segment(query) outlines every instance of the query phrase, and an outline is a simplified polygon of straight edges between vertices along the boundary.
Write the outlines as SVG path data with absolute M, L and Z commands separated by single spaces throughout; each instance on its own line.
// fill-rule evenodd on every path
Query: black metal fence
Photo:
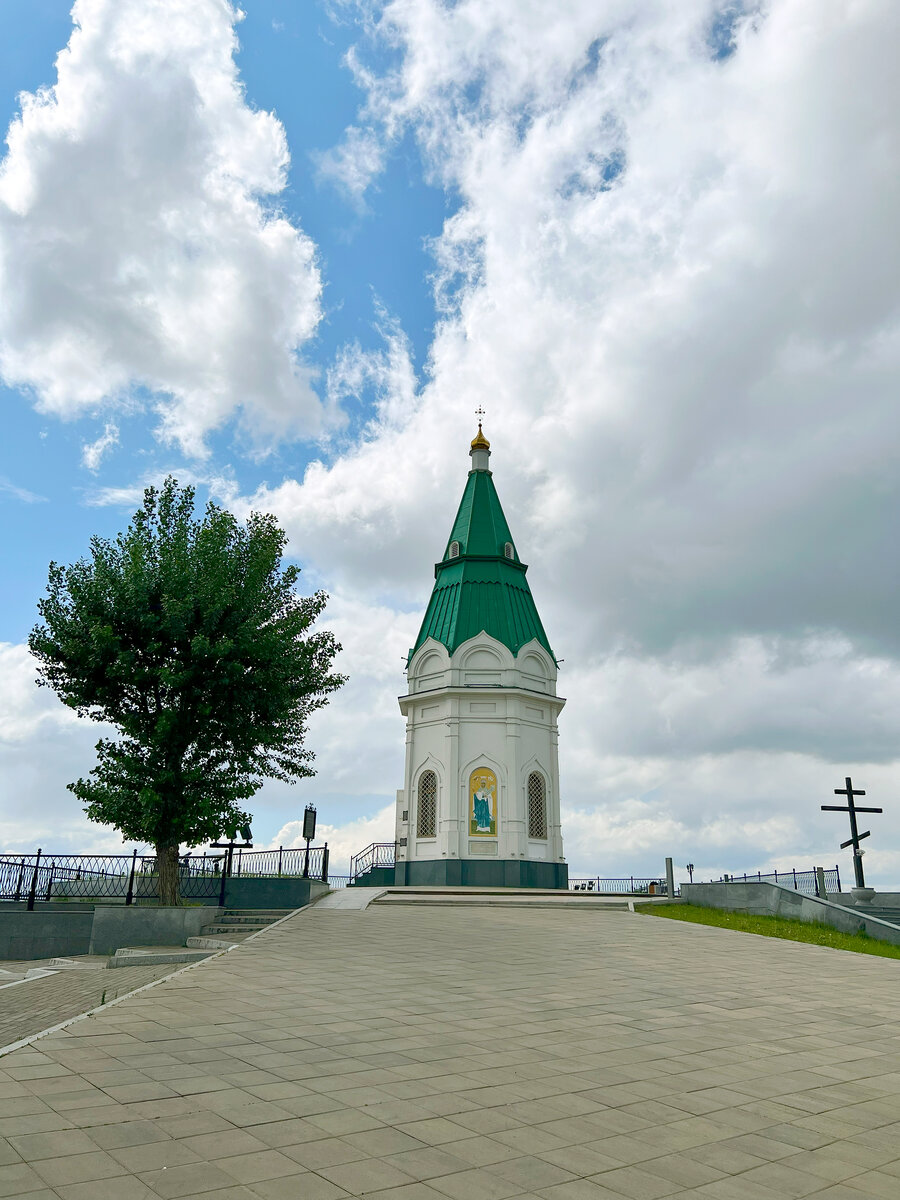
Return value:
M 569 890 L 617 894 L 666 894 L 666 879 L 630 876 L 619 878 L 589 877 L 569 878 Z
M 0 901 L 25 902 L 32 909 L 36 901 L 87 900 L 113 899 L 129 904 L 142 900 L 159 900 L 159 880 L 156 857 L 140 855 L 82 855 L 46 854 L 40 849 L 35 855 L 0 856 Z M 180 860 L 180 895 L 186 899 L 215 900 L 219 895 L 224 858 L 192 859 L 186 856 Z
M 327 843 L 320 847 L 298 848 L 280 848 L 269 851 L 248 851 L 236 846 L 233 852 L 231 875 L 243 877 L 304 877 L 328 882 L 328 863 L 329 853 Z
M 141 901 L 159 901 L 159 879 L 156 855 L 83 855 L 45 854 L 40 848 L 35 855 L 0 855 L 0 902 L 24 902 L 32 910 L 36 902 L 75 900 L 89 901 L 112 900 L 128 905 Z M 230 876 L 306 877 L 328 882 L 328 844 L 307 850 L 293 848 L 243 854 L 238 847 L 231 855 L 187 854 L 179 859 L 179 891 L 182 899 L 224 903 L 225 880 Z
M 724 874 L 721 878 L 709 882 L 730 883 L 764 882 L 778 884 L 811 896 L 819 896 L 819 884 L 816 870 L 799 870 L 794 869 L 778 871 L 774 870 L 770 872 Z M 838 894 L 842 891 L 838 864 L 832 869 L 823 869 L 826 894 Z

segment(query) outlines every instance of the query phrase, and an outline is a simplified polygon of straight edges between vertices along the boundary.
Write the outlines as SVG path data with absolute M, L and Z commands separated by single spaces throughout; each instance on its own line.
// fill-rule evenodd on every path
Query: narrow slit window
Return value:
M 422 838 L 434 838 L 436 834 L 436 813 L 437 781 L 435 772 L 428 770 L 423 772 L 419 779 L 417 801 L 417 837 Z
M 527 787 L 528 809 L 528 836 L 533 839 L 540 840 L 547 840 L 546 789 L 543 776 L 539 772 L 534 772 L 529 775 Z

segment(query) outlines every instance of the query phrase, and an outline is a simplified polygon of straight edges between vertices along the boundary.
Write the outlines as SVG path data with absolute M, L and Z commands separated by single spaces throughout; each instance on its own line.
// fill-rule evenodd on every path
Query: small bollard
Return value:
M 822 899 L 827 899 L 827 892 L 826 888 L 824 868 L 817 866 L 815 870 L 817 885 L 817 896 Z
M 670 900 L 674 898 L 675 894 L 673 858 L 667 856 L 666 863 L 667 896 Z

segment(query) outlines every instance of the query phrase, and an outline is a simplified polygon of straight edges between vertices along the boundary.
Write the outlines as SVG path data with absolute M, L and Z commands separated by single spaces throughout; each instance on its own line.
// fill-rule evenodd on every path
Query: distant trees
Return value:
M 126 838 L 148 842 L 157 850 L 161 904 L 177 904 L 179 846 L 194 846 L 251 823 L 245 804 L 267 777 L 288 781 L 313 774 L 312 752 L 304 747 L 307 720 L 345 680 L 331 669 L 339 647 L 330 631 L 310 631 L 327 604 L 323 591 L 303 598 L 294 591 L 300 568 L 281 564 L 287 537 L 272 515 L 252 514 L 244 526 L 231 513 L 210 502 L 201 520 L 194 515 L 194 490 L 169 477 L 160 490 L 150 487 L 126 531 L 113 540 L 93 538 L 89 557 L 68 566 L 50 564 L 47 594 L 38 604 L 41 621 L 32 630 L 28 643 L 39 664 L 39 685 L 51 687 L 77 715 L 116 726 L 119 736 L 97 742 L 98 761 L 88 777 L 69 784 L 92 820 L 114 825 Z

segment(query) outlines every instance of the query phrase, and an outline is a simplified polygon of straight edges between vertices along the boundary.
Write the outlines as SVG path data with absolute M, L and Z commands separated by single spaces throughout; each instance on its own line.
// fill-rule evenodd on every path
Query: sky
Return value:
M 170 474 L 243 517 L 255 509 L 277 514 L 306 589 L 324 588 L 348 683 L 309 726 L 318 775 L 293 786 L 267 783 L 253 801 L 256 845 L 296 844 L 304 804 L 314 802 L 337 869 L 368 842 L 393 839 L 393 792 L 402 785 L 404 725 L 395 699 L 466 476 L 475 409 L 483 405 L 495 480 L 561 671 L 560 763 L 563 836 L 572 875 L 659 875 L 667 854 L 699 876 L 836 863 L 852 877 L 843 816 L 819 811 L 848 774 L 884 812 L 867 823 L 866 882 L 900 888 L 900 642 L 897 538 L 900 330 L 900 78 L 895 67 L 900 7 L 892 0 L 246 0 L 242 11 L 223 0 L 5 0 L 0 12 L 0 119 L 7 134 L 0 170 L 0 845 L 4 850 L 117 851 L 119 834 L 88 822 L 65 784 L 89 771 L 99 731 L 36 686 L 26 644 L 51 561 L 71 562 L 127 525 L 145 486 Z

